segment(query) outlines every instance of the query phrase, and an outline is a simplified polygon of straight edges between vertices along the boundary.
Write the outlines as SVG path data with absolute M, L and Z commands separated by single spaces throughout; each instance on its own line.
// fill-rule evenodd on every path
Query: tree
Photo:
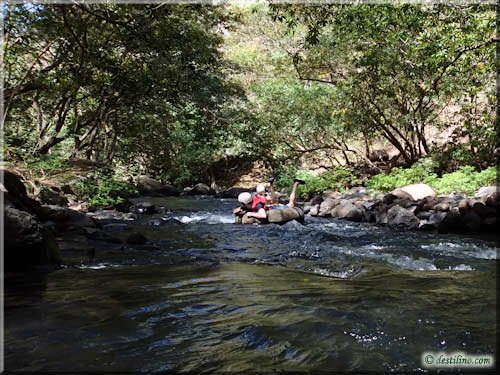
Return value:
M 451 103 L 459 103 L 472 92 L 488 92 L 493 86 L 494 23 L 496 18 L 491 6 L 479 6 L 407 5 L 331 5 L 317 6 L 295 5 L 272 5 L 273 14 L 276 19 L 286 23 L 290 29 L 305 28 L 304 37 L 289 49 L 298 78 L 305 81 L 321 83 L 336 86 L 340 100 L 335 104 L 344 109 L 341 121 L 385 138 L 397 149 L 408 165 L 432 151 L 428 131 L 432 127 L 443 129 L 452 125 L 439 117 L 439 113 Z M 483 110 L 489 114 L 494 108 L 488 107 Z

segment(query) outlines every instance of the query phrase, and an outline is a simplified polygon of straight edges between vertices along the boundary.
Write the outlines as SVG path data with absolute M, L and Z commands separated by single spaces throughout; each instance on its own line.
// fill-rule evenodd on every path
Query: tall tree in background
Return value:
M 445 129 L 453 125 L 450 119 L 440 119 L 439 115 L 449 104 L 469 102 L 476 112 L 482 111 L 472 122 L 461 121 L 460 135 L 468 134 L 490 154 L 494 146 L 494 134 L 491 120 L 494 106 L 494 47 L 495 15 L 492 6 L 485 6 L 401 5 L 397 6 L 381 5 L 328 5 L 318 6 L 296 5 L 273 5 L 272 9 L 275 19 L 285 22 L 291 30 L 305 27 L 304 37 L 288 48 L 299 80 L 335 85 L 340 100 L 334 104 L 340 107 L 341 122 L 354 131 L 381 135 L 397 149 L 408 165 L 432 151 L 429 128 Z
M 227 130 L 232 101 L 240 95 L 237 88 L 225 79 L 224 64 L 219 51 L 222 41 L 218 28 L 230 21 L 228 15 L 222 8 L 197 6 L 131 5 L 7 5 L 5 20 L 5 119 L 6 143 L 36 156 L 50 152 L 59 145 L 71 150 L 72 155 L 100 161 L 109 161 L 118 156 L 127 162 L 140 164 L 147 170 L 161 174 L 198 168 L 200 173 L 222 147 L 220 133 Z

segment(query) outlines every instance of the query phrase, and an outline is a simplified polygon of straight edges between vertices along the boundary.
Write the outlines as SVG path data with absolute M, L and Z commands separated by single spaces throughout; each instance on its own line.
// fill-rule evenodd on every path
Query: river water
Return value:
M 496 314 L 496 267 L 497 249 L 494 241 L 478 238 L 415 232 L 396 232 L 385 228 L 330 219 L 306 218 L 305 226 L 294 222 L 283 225 L 234 225 L 231 211 L 236 201 L 210 198 L 149 198 L 152 202 L 168 209 L 167 213 L 140 216 L 138 220 L 107 223 L 106 232 L 124 239 L 133 232 L 142 232 L 149 240 L 145 245 L 127 246 L 97 243 L 94 259 L 75 256 L 67 258 L 65 268 L 48 274 L 9 277 L 5 286 L 5 366 L 7 370 L 41 371 L 237 371 L 241 372 L 308 371 L 418 371 L 423 369 L 422 353 L 429 351 L 495 355 L 497 327 Z

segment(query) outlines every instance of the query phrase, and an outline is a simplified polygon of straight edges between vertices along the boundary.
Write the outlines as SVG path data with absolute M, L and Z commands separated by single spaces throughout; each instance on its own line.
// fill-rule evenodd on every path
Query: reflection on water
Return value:
M 421 369 L 420 356 L 423 351 L 462 351 L 480 354 L 495 353 L 496 299 L 496 249 L 493 244 L 481 240 L 410 232 L 398 233 L 372 226 L 328 220 L 312 220 L 306 225 L 237 226 L 227 221 L 233 201 L 169 198 L 155 200 L 172 211 L 168 214 L 143 217 L 132 225 L 132 229 L 144 233 L 150 241 L 147 248 L 127 247 L 119 253 L 98 249 L 93 263 L 68 268 L 46 275 L 42 279 L 20 278 L 7 280 L 5 307 L 5 362 L 7 370 L 87 371 L 178 370 L 202 372 L 227 371 L 410 371 Z M 126 232 L 117 232 L 112 235 L 127 236 Z

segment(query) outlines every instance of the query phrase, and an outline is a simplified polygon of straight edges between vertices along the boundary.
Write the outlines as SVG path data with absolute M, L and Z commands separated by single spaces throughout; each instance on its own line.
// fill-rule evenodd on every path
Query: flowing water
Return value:
M 124 239 L 134 231 L 143 233 L 150 241 L 143 245 L 98 244 L 94 259 L 69 257 L 65 268 L 48 274 L 12 277 L 6 280 L 5 301 L 5 366 L 7 370 L 82 371 L 240 371 L 418 371 L 423 369 L 422 352 L 464 352 L 468 354 L 496 354 L 496 277 L 497 249 L 494 241 L 477 238 L 414 232 L 396 232 L 385 228 L 336 220 L 306 218 L 306 226 L 292 221 L 284 225 L 235 225 L 230 211 L 236 201 L 207 198 L 150 198 L 151 202 L 169 209 L 167 213 L 140 216 L 138 220 L 106 224 L 106 232 Z

